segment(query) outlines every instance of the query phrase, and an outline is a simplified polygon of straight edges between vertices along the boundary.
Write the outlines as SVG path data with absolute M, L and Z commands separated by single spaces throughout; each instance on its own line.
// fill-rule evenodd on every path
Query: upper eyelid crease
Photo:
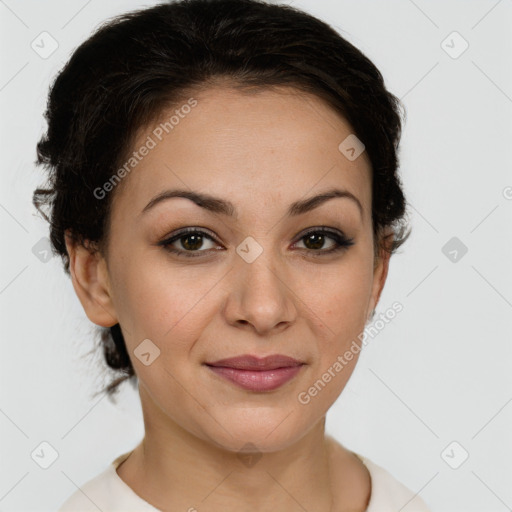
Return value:
M 152 198 L 150 202 L 146 205 L 140 213 L 139 217 L 159 203 L 172 198 L 179 197 L 188 199 L 204 209 L 213 213 L 225 215 L 236 219 L 238 218 L 235 206 L 230 201 L 215 197 L 208 194 L 194 192 L 187 190 L 175 189 L 165 191 Z M 363 208 L 358 198 L 349 191 L 335 188 L 333 188 L 315 196 L 302 200 L 297 201 L 291 204 L 287 211 L 286 216 L 291 217 L 300 215 L 310 211 L 318 207 L 327 201 L 334 198 L 347 198 L 357 205 L 361 218 L 363 215 Z
M 207 228 L 199 226 L 188 226 L 188 227 L 179 229 L 170 235 L 163 238 L 163 242 L 170 240 L 176 240 L 189 234 L 193 234 L 198 233 L 209 238 L 214 241 L 218 242 L 217 237 Z M 329 227 L 324 225 L 318 225 L 307 228 L 298 234 L 302 235 L 297 237 L 297 241 L 307 236 L 312 233 L 316 233 L 320 232 L 329 235 L 342 237 L 348 240 L 350 239 L 342 229 Z
M 299 242 L 312 233 L 321 233 L 332 239 L 341 247 L 354 245 L 355 240 L 347 235 L 341 230 L 322 225 L 308 228 L 297 237 L 295 243 Z M 215 243 L 220 243 L 214 235 L 210 234 L 209 230 L 201 227 L 188 227 L 182 230 L 179 230 L 172 235 L 168 236 L 158 243 L 158 245 L 165 246 L 169 246 L 190 234 L 197 234 L 197 233 Z M 330 252 L 328 251 L 318 251 L 321 252 Z M 200 252 L 208 252 L 206 251 L 197 251 Z

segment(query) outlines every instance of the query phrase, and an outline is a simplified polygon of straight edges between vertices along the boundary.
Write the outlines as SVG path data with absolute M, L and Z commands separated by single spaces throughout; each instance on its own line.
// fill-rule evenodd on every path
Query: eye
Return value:
M 313 256 L 319 256 L 327 254 L 331 254 L 339 251 L 346 250 L 349 246 L 354 245 L 354 238 L 348 238 L 341 232 L 324 226 L 317 228 L 312 228 L 304 235 L 299 239 L 299 243 L 303 241 L 306 250 L 313 253 L 319 253 Z M 327 240 L 333 241 L 328 249 L 322 249 Z
M 207 232 L 201 229 L 195 228 L 184 228 L 171 237 L 158 243 L 168 251 L 177 255 L 187 257 L 192 257 L 205 256 L 200 253 L 206 253 L 216 250 L 212 246 L 208 247 L 208 242 L 214 246 L 216 242 L 215 238 Z M 340 231 L 324 226 L 309 229 L 294 245 L 295 246 L 301 241 L 304 245 L 304 250 L 315 256 L 322 256 L 345 250 L 350 246 L 354 244 L 354 238 L 348 238 Z M 330 248 L 325 249 L 324 246 L 327 240 L 331 240 Z
M 212 247 L 206 247 L 206 250 L 204 249 L 205 241 L 215 242 L 215 239 L 205 231 L 194 228 L 185 228 L 170 238 L 158 243 L 170 252 L 189 257 L 201 256 L 200 252 L 206 252 Z M 182 247 L 177 249 L 176 245 Z

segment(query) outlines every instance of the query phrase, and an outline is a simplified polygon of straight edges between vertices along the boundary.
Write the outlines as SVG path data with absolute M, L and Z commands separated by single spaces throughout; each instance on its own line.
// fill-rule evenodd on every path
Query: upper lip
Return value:
M 251 355 L 246 355 L 218 360 L 214 362 L 205 362 L 206 365 L 218 367 L 226 367 L 243 370 L 258 370 L 262 371 L 269 370 L 273 370 L 278 368 L 299 366 L 305 363 L 287 356 L 279 354 L 275 354 L 261 358 Z

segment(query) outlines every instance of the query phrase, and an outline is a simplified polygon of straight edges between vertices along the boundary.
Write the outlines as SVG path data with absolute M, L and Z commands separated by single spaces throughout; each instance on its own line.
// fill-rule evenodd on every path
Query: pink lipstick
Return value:
M 214 373 L 236 384 L 244 389 L 257 392 L 270 391 L 276 389 L 292 379 L 295 375 L 299 373 L 304 363 L 287 356 L 277 354 L 261 358 L 250 355 L 246 355 L 205 363 Z

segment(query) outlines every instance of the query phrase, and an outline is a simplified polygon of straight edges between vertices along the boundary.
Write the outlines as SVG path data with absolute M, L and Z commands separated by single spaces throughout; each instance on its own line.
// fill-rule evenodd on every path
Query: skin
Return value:
M 245 93 L 223 86 L 210 87 L 193 95 L 199 104 L 146 156 L 115 190 L 107 252 L 103 254 L 67 242 L 73 286 L 90 321 L 105 328 L 119 322 L 137 375 L 145 425 L 145 438 L 116 472 L 142 498 L 162 510 L 236 511 L 364 511 L 370 498 L 371 484 L 367 469 L 355 455 L 325 433 L 325 414 L 344 388 L 357 362 L 357 355 L 305 406 L 297 400 L 299 393 L 309 389 L 362 332 L 379 299 L 388 273 L 389 255 L 384 251 L 375 259 L 371 217 L 371 166 L 366 152 L 351 162 L 337 148 L 352 131 L 350 125 L 319 98 L 286 88 Z M 306 362 L 298 375 L 276 390 L 260 393 L 244 390 L 214 374 L 203 362 L 245 354 L 264 356 L 278 352 Z M 140 214 L 149 201 L 163 190 L 179 187 L 206 193 L 232 201 L 237 211 L 236 218 L 210 213 L 186 198 L 171 198 Z M 318 194 L 332 187 L 348 190 L 361 201 L 362 213 L 350 198 L 334 198 L 297 217 L 284 216 L 290 203 Z M 304 230 L 321 225 L 340 230 L 355 244 L 334 254 L 314 257 L 336 244 L 329 236 L 318 249 L 304 238 Z M 203 238 L 203 245 L 184 237 L 171 244 L 176 249 L 204 252 L 197 258 L 174 255 L 158 244 L 183 227 L 205 227 L 216 239 Z M 160 349 L 160 356 L 146 367 L 133 352 L 147 338 Z M 249 264 L 235 250 L 249 236 L 253 237 L 264 251 Z M 238 452 L 251 442 L 260 457 L 254 465 L 243 464 Z M 139 148 L 153 130 L 153 126 L 139 132 L 134 148 Z M 167 120 L 174 110 L 162 115 Z

